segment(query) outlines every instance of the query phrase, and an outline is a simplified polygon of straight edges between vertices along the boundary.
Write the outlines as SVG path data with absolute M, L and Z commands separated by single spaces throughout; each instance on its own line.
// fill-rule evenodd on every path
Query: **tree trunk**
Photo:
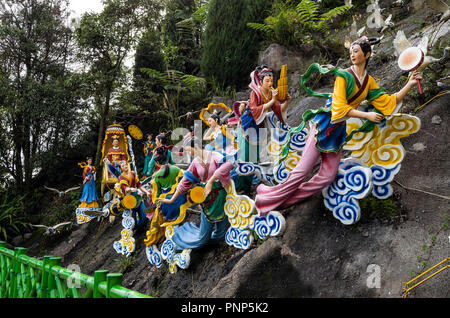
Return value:
M 30 106 L 25 99 L 23 106 L 23 111 L 21 111 L 21 115 L 23 119 L 23 127 L 22 136 L 24 159 L 24 189 L 27 193 L 31 185 L 32 173 L 34 164 L 32 163 L 31 144 L 31 125 L 30 114 L 28 113 Z M 26 74 L 24 80 L 24 86 L 26 90 L 24 93 L 26 95 L 30 93 L 31 88 L 30 84 L 32 81 L 32 70 L 31 57 L 28 53 L 25 58 Z M 31 25 L 28 31 L 28 37 L 31 32 Z
M 96 166 L 100 166 L 99 165 L 101 159 L 102 153 L 101 153 L 103 141 L 104 136 L 106 119 L 108 115 L 109 112 L 110 102 L 112 91 L 112 85 L 109 85 L 106 91 L 105 102 L 103 109 L 103 110 L 100 111 L 100 120 L 99 124 L 98 137 L 96 155 L 95 160 Z
M 25 181 L 24 188 L 25 192 L 28 192 L 29 188 L 30 188 L 31 184 L 33 165 L 31 160 L 31 156 L 30 125 L 30 121 L 28 117 L 29 116 L 25 116 L 24 131 L 23 137 L 24 145 L 23 151 L 24 155 L 24 173 Z
M 15 179 L 17 187 L 17 191 L 19 195 L 24 193 L 23 178 L 23 169 L 21 159 L 21 153 L 22 151 L 21 146 L 19 142 L 15 142 L 15 152 L 14 159 L 15 165 L 14 163 L 15 169 Z
M 17 191 L 20 194 L 24 194 L 23 173 L 22 156 L 23 132 L 21 131 L 22 127 L 22 120 L 15 115 L 13 121 L 13 128 L 12 132 L 14 148 L 14 159 L 13 157 L 14 162 L 13 166 L 15 181 L 16 181 Z

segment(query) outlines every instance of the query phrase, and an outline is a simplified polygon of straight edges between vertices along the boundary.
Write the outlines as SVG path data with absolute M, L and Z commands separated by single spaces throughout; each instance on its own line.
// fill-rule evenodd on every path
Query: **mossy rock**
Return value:
M 392 221 L 402 214 L 402 209 L 401 205 L 397 201 L 392 198 L 388 198 L 383 200 L 375 197 L 371 195 L 359 201 L 361 212 L 362 217 L 361 222 L 365 221 L 369 222 L 375 219 Z

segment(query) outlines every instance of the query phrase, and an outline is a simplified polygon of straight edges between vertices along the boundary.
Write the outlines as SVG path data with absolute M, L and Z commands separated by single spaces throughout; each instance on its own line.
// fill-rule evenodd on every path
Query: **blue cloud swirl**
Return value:
M 164 259 L 166 260 L 170 258 L 175 252 L 175 243 L 170 239 L 166 239 L 162 245 L 161 247 L 161 251 L 160 251 L 163 258 Z
M 284 223 L 285 223 L 284 218 L 280 213 L 276 212 L 271 212 L 265 216 L 255 216 L 253 225 L 251 229 L 262 239 L 266 239 L 270 236 L 275 236 L 279 234 L 283 229 Z
M 155 250 L 154 246 L 150 246 L 146 248 L 146 255 L 151 265 L 155 265 L 158 269 L 159 268 L 162 266 L 162 262 L 161 255 L 157 249 Z
M 251 231 L 245 230 L 241 230 L 231 227 L 230 227 L 227 232 L 225 236 L 225 240 L 228 245 L 233 246 L 240 249 L 248 249 L 251 245 L 253 241 L 253 237 L 250 232 Z
M 339 171 L 335 179 L 332 184 L 322 190 L 325 206 L 333 212 L 334 217 L 338 219 L 345 224 L 352 224 L 358 221 L 360 217 L 360 208 L 357 199 L 362 199 L 373 189 L 372 174 L 372 170 L 365 165 L 350 159 L 341 161 Z

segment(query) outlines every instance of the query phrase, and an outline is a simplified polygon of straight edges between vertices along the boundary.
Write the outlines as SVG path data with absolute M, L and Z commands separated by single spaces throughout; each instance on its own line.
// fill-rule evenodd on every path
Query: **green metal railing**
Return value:
M 19 247 L 12 250 L 5 248 L 6 243 L 0 240 L 0 298 L 117 298 L 151 298 L 151 297 L 132 290 L 127 289 L 121 286 L 123 276 L 119 273 L 110 273 L 106 270 L 96 270 L 93 277 L 61 267 L 61 257 L 48 256 L 44 256 L 42 261 L 26 255 L 26 248 Z

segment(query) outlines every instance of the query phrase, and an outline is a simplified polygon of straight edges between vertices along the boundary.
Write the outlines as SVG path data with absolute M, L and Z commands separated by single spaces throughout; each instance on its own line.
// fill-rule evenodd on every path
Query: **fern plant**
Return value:
M 30 226 L 21 215 L 23 208 L 22 203 L 25 196 L 17 196 L 13 198 L 9 195 L 5 194 L 2 199 L 0 205 L 0 238 L 5 241 L 12 235 L 18 235 L 22 233 L 25 229 L 29 229 Z
M 263 23 L 247 23 L 247 26 L 263 33 L 267 40 L 275 41 L 283 45 L 294 46 L 298 43 L 305 42 L 314 42 L 315 36 L 324 34 L 328 30 L 333 19 L 347 12 L 353 5 L 345 5 L 336 7 L 324 13 L 320 13 L 319 4 L 311 0 L 303 0 L 294 7 L 289 0 L 275 7 L 274 14 L 266 18 Z
M 203 29 L 205 25 L 207 17 L 208 11 L 208 2 L 201 4 L 199 8 L 194 12 L 192 14 L 190 17 L 181 21 L 176 24 L 178 28 L 181 32 L 186 32 L 186 31 L 190 33 L 193 32 L 193 29 L 198 26 L 199 28 Z
M 147 75 L 151 78 L 156 80 L 163 85 L 165 90 L 167 90 L 181 86 L 185 87 L 191 90 L 200 89 L 205 88 L 206 82 L 204 78 L 182 73 L 182 72 L 175 70 L 167 70 L 164 74 L 156 70 L 148 68 L 141 68 L 141 71 Z
M 145 73 L 149 78 L 154 80 L 163 88 L 162 101 L 164 108 L 163 110 L 169 114 L 172 129 L 178 127 L 179 122 L 179 100 L 183 92 L 183 96 L 190 94 L 191 95 L 201 94 L 206 88 L 206 81 L 204 78 L 182 73 L 182 72 L 175 70 L 167 70 L 164 74 L 156 70 L 148 68 L 140 68 L 141 72 Z

